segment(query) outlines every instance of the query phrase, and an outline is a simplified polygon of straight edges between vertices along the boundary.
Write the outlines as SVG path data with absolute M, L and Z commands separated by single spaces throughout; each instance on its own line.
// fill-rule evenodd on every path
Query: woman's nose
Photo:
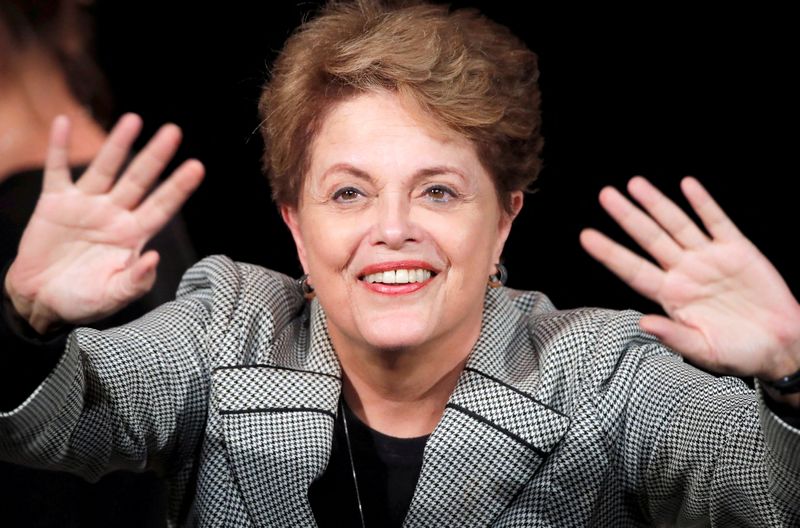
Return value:
M 398 249 L 408 242 L 412 242 L 418 239 L 418 228 L 412 220 L 410 203 L 407 196 L 403 196 L 399 193 L 392 193 L 379 197 L 376 206 L 376 219 L 373 227 L 372 244 L 384 244 L 391 249 Z

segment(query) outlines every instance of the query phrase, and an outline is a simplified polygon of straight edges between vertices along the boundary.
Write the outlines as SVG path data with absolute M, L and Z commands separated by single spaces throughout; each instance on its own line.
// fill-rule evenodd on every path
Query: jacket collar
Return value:
M 530 313 L 551 308 L 545 296 L 526 298 L 524 311 L 513 302 L 515 292 L 502 288 L 489 290 L 486 294 L 481 333 L 440 421 L 426 445 L 422 470 L 406 521 L 406 526 L 488 526 L 496 519 L 533 475 L 566 432 L 570 421 L 567 417 L 536 399 L 533 392 L 538 384 L 538 358 L 529 333 Z
M 535 399 L 534 390 L 538 383 L 538 359 L 527 327 L 531 312 L 547 308 L 547 304 L 526 301 L 522 310 L 512 291 L 502 288 L 487 292 L 480 336 L 452 395 L 443 416 L 426 445 L 422 470 L 406 521 L 406 526 L 486 526 L 496 519 L 558 443 L 568 429 L 569 418 Z M 324 314 L 317 301 L 313 301 L 300 322 L 275 341 L 289 344 L 269 351 L 264 364 L 220 368 L 215 371 L 215 386 L 228 449 L 247 505 L 257 525 L 269 525 L 279 518 L 283 524 L 313 525 L 313 516 L 306 496 L 309 485 L 326 469 L 341 388 L 341 370 L 328 334 Z

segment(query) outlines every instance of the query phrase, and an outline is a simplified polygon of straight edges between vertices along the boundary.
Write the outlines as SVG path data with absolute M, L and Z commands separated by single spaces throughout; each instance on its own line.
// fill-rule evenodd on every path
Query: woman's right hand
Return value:
M 187 160 L 150 194 L 148 192 L 175 153 L 181 140 L 181 130 L 175 125 L 164 125 L 117 179 L 116 175 L 126 160 L 131 147 L 141 128 L 141 118 L 129 113 L 119 120 L 95 159 L 79 180 L 73 183 L 68 164 L 69 120 L 62 115 L 53 121 L 41 195 L 34 212 L 22 236 L 17 255 L 6 276 L 5 290 L 17 312 L 40 334 L 60 323 L 83 324 L 100 319 L 119 310 L 148 291 L 154 283 L 159 256 L 154 250 L 141 253 L 145 243 L 165 225 L 202 181 L 205 169 L 198 160 Z

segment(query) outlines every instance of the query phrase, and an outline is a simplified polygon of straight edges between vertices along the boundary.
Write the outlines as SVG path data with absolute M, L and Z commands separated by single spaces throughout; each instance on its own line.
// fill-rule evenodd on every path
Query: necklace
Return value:
M 340 402 L 340 411 L 342 418 L 348 454 L 350 462 L 353 478 L 361 523 L 362 528 L 365 528 L 365 523 L 362 504 L 361 500 L 356 472 L 349 434 L 347 417 L 346 416 L 344 405 L 344 398 Z

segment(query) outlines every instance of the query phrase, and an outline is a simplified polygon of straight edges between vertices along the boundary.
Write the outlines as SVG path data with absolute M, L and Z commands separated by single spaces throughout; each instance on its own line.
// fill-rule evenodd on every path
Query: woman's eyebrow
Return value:
M 427 177 L 445 174 L 453 174 L 465 181 L 468 179 L 465 173 L 457 167 L 445 165 L 431 167 L 420 169 L 415 173 L 414 178 L 416 180 L 422 179 Z
M 428 177 L 446 174 L 453 174 L 465 181 L 469 179 L 462 170 L 456 167 L 447 165 L 438 165 L 417 170 L 413 175 L 411 180 L 415 182 Z M 373 182 L 374 178 L 368 172 L 358 168 L 348 163 L 336 163 L 330 167 L 323 173 L 322 180 L 334 173 L 339 172 L 343 172 L 351 175 L 368 182 Z
M 347 173 L 358 178 L 370 182 L 374 181 L 373 180 L 372 176 L 367 172 L 347 163 L 337 163 L 326 169 L 321 178 L 323 182 L 328 176 L 334 173 L 341 172 Z

